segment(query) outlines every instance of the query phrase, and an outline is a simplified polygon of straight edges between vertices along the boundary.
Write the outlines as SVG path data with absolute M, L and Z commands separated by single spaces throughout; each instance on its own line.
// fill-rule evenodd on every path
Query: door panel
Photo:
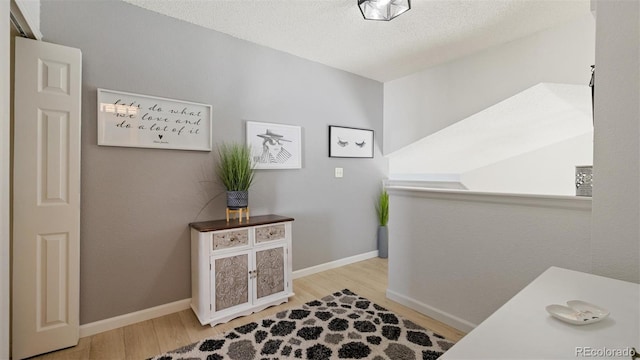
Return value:
M 38 152 L 37 156 L 38 168 L 38 173 L 37 178 L 39 183 L 38 190 L 38 205 L 54 205 L 59 204 L 68 205 L 68 198 L 69 178 L 68 180 L 69 166 L 68 162 L 69 156 L 69 113 L 59 111 L 38 109 L 38 119 L 37 136 Z
M 285 288 L 285 245 L 263 250 L 257 250 L 255 254 L 256 260 L 256 297 L 259 301 L 262 298 L 278 293 L 284 292 Z
M 12 355 L 15 360 L 75 345 L 79 338 L 79 264 L 80 208 L 80 128 L 81 52 L 77 49 L 17 37 L 15 53 L 15 119 L 14 128 L 13 269 L 13 312 Z
M 240 305 L 247 304 L 251 301 L 249 282 L 249 268 L 250 260 L 249 253 L 245 253 L 224 257 L 214 258 L 213 262 L 214 266 L 214 293 L 212 297 L 214 300 L 214 309 L 216 312 Z
M 67 312 L 68 294 L 64 290 L 68 288 L 67 283 L 67 271 L 68 273 L 67 259 L 69 240 L 69 233 L 59 233 L 57 234 L 48 234 L 38 235 L 38 246 L 37 263 L 40 268 L 37 272 L 37 298 L 42 300 L 38 309 L 38 330 L 40 331 L 66 325 L 69 321 Z

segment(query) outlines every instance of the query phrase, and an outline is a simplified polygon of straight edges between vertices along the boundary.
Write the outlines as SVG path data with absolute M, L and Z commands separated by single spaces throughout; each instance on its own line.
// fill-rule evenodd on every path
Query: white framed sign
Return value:
M 212 109 L 210 105 L 103 89 L 98 89 L 98 145 L 111 146 L 210 151 L 212 147 Z

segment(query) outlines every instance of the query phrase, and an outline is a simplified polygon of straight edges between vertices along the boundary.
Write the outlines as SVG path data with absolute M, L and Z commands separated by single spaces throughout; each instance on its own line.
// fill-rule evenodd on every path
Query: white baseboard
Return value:
M 163 316 L 191 308 L 190 307 L 191 299 L 189 298 L 158 306 L 123 315 L 86 324 L 80 325 L 80 337 L 86 337 L 125 326 Z
M 294 279 L 310 275 L 327 270 L 343 266 L 357 262 L 377 257 L 379 252 L 376 250 L 369 252 L 349 257 L 310 267 L 294 271 L 293 271 L 292 275 Z
M 86 324 L 80 325 L 80 337 L 86 337 L 125 326 L 163 316 L 190 308 L 191 299 L 189 298 L 143 310 L 123 315 Z M 293 279 L 305 276 L 372 258 L 379 256 L 377 250 L 325 263 L 292 272 Z
M 467 333 L 474 329 L 477 325 L 438 309 L 429 305 L 387 289 L 386 294 L 387 298 L 408 307 L 432 318 L 442 322 L 452 327 Z

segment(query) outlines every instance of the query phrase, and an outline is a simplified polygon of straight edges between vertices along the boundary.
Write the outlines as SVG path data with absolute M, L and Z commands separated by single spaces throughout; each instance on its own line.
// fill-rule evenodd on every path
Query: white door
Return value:
M 79 247 L 80 225 L 80 144 L 81 52 L 77 49 L 17 37 L 15 47 L 15 97 L 13 205 L 13 230 L 12 355 L 15 360 L 75 345 L 79 338 Z

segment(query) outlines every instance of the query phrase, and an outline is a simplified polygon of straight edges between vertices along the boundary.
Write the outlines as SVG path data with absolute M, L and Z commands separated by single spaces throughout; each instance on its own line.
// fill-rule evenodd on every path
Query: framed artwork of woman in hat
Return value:
M 268 123 L 251 122 L 247 121 L 247 142 L 251 149 L 252 155 L 256 169 L 292 169 L 301 168 L 301 128 L 297 126 Z

